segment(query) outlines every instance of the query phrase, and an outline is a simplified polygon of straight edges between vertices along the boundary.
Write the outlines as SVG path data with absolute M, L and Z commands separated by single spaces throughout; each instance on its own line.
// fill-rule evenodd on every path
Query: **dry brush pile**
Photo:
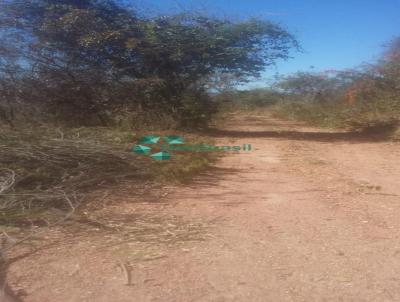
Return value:
M 31 223 L 43 219 L 44 210 L 55 208 L 61 209 L 74 207 L 78 204 L 82 194 L 89 189 L 131 178 L 138 182 L 151 179 L 153 174 L 150 160 L 139 160 L 136 155 L 126 149 L 121 145 L 113 145 L 78 139 L 55 138 L 42 133 L 26 132 L 2 131 L 0 145 L 0 224 L 20 222 Z

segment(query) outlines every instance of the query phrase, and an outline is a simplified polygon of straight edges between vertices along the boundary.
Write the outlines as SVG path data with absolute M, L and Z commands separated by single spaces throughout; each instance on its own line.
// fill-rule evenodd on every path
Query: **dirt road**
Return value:
M 24 300 L 29 302 L 84 301 L 108 302 L 155 301 L 171 302 L 188 301 L 400 301 L 400 148 L 398 143 L 310 128 L 265 116 L 243 116 L 231 116 L 229 125 L 212 133 L 220 144 L 252 144 L 253 151 L 230 154 L 222 159 L 216 167 L 187 186 L 167 189 L 161 202 L 135 203 L 121 193 L 117 205 L 109 206 L 110 221 L 117 225 L 123 221 L 131 228 L 137 228 L 138 224 L 130 225 L 130 221 L 146 212 L 146 224 L 153 232 L 146 233 L 143 240 L 130 240 L 129 233 L 121 231 L 120 236 L 93 228 L 91 232 L 77 236 L 57 231 L 48 236 L 49 246 L 13 264 L 10 269 L 10 284 L 16 290 L 22 288 L 25 292 Z M 131 285 L 125 285 L 124 271 L 118 272 L 117 261 L 128 261 L 127 269 L 131 271 Z

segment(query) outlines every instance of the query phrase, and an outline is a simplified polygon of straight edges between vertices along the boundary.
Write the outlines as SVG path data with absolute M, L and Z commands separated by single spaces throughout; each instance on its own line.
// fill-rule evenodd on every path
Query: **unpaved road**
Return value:
M 169 218 L 168 240 L 162 243 L 154 241 L 141 251 L 145 243 L 123 242 L 106 246 L 102 245 L 110 236 L 93 232 L 88 235 L 62 237 L 57 231 L 49 237 L 49 247 L 16 262 L 10 267 L 10 282 L 15 291 L 22 287 L 25 292 L 24 300 L 30 302 L 87 301 L 104 302 L 161 301 L 165 302 L 214 301 L 400 301 L 400 144 L 321 130 L 274 119 L 268 116 L 231 116 L 226 128 L 213 131 L 220 144 L 252 144 L 254 151 L 230 154 L 223 158 L 215 169 L 184 187 L 170 188 L 162 203 L 131 203 L 121 194 L 118 206 L 113 206 L 114 212 L 129 217 L 146 210 L 153 209 Z M 132 285 L 127 286 L 115 266 L 117 259 L 129 259 L 132 270 Z M 176 227 L 181 218 L 186 222 L 180 228 Z M 181 239 L 173 241 L 179 230 Z M 186 238 L 182 230 L 192 235 Z

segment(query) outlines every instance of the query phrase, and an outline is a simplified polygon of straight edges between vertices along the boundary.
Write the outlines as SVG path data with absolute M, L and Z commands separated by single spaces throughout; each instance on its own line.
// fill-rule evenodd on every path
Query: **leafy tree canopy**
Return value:
M 182 104 L 186 94 L 197 95 L 207 89 L 206 80 L 217 74 L 233 74 L 241 83 L 259 75 L 263 70 L 280 59 L 287 59 L 291 48 L 299 48 L 296 39 L 283 28 L 268 21 L 253 19 L 237 22 L 189 13 L 152 17 L 142 16 L 115 1 L 109 0 L 44 0 L 22 1 L 12 0 L 2 2 L 0 9 L 0 37 L 11 45 L 8 49 L 0 48 L 0 56 L 12 58 L 23 68 L 30 85 L 25 85 L 27 89 L 41 89 L 28 94 L 37 97 L 38 102 L 46 102 L 49 108 L 65 108 L 73 112 L 102 114 L 125 106 L 141 106 L 153 110 L 161 105 L 178 117 L 184 115 L 187 105 Z

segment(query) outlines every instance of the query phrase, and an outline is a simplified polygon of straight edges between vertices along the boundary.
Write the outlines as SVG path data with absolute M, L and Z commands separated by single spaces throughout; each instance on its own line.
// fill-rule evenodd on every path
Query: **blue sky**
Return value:
M 314 66 L 314 70 L 341 69 L 356 67 L 364 62 L 370 62 L 377 59 L 382 51 L 382 45 L 389 40 L 396 36 L 400 36 L 400 0 L 347 0 L 279 0 L 275 1 L 259 0 L 208 0 L 198 1 L 154 0 L 141 0 L 138 1 L 151 9 L 163 11 L 176 11 L 182 8 L 190 8 L 203 9 L 213 14 L 227 15 L 234 18 L 257 17 L 268 19 L 279 23 L 295 34 L 304 49 L 304 53 L 294 54 L 294 58 L 286 62 L 278 62 L 276 69 L 266 71 L 264 76 L 268 78 L 275 73 L 286 74 L 300 70 L 310 70 L 310 66 Z M 254 87 L 261 85 L 263 81 L 253 83 Z

